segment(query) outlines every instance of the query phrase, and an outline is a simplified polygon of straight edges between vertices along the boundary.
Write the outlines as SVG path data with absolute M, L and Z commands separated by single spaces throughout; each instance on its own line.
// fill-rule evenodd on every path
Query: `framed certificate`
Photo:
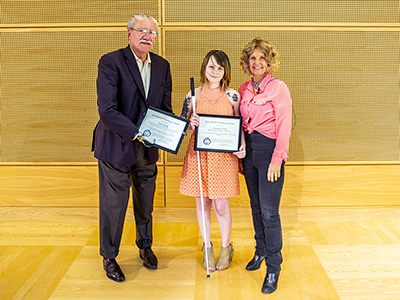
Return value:
M 195 130 L 195 139 L 194 150 L 199 151 L 224 152 L 230 153 L 237 152 L 241 144 L 242 122 L 242 117 L 236 116 L 224 116 L 218 115 L 198 114 L 200 118 L 200 124 Z
M 190 121 L 159 109 L 149 106 L 146 115 L 139 128 L 139 132 L 143 134 L 144 143 L 149 146 L 153 146 L 166 151 L 176 154 L 178 153 L 179 149 Z

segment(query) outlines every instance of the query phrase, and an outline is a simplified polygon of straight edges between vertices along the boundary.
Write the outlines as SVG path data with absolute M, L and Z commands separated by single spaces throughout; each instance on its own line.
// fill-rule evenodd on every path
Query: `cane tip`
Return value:
M 210 275 L 208 273 L 207 278 L 210 278 Z

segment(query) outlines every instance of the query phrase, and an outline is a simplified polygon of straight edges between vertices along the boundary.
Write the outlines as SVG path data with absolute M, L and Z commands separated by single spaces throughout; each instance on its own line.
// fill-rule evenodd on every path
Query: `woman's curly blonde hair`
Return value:
M 279 67 L 279 54 L 278 52 L 271 43 L 264 39 L 259 37 L 256 37 L 251 41 L 246 44 L 242 49 L 240 56 L 240 64 L 241 68 L 245 75 L 251 75 L 249 67 L 249 60 L 251 55 L 256 48 L 259 48 L 266 56 L 268 64 L 267 73 L 271 74 L 277 71 Z

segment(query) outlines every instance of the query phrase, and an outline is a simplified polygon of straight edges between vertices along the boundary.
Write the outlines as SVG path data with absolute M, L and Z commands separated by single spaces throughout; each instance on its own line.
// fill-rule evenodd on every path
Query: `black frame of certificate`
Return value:
M 148 111 L 145 113 L 147 114 L 149 110 L 152 110 L 162 114 L 169 118 L 172 118 L 180 121 L 181 122 L 186 123 L 182 132 L 179 140 L 174 149 L 171 149 L 158 145 L 157 142 L 152 143 L 146 140 L 146 138 L 144 135 L 144 144 L 147 146 L 152 146 L 171 153 L 176 155 L 178 152 L 186 133 L 188 127 L 190 123 L 190 121 L 186 119 L 167 112 L 162 110 L 161 109 L 150 106 L 148 106 Z
M 194 150 L 197 151 L 220 152 L 231 153 L 238 152 L 241 144 L 242 126 L 242 117 L 240 116 L 213 115 L 213 114 L 198 114 L 199 118 L 204 118 L 211 119 L 215 122 L 220 122 L 225 123 L 228 121 L 235 121 L 235 129 L 237 129 L 237 143 L 235 148 L 225 148 L 227 149 L 216 148 L 202 147 L 201 141 L 199 141 L 201 134 L 202 130 L 201 126 L 195 128 L 195 133 Z

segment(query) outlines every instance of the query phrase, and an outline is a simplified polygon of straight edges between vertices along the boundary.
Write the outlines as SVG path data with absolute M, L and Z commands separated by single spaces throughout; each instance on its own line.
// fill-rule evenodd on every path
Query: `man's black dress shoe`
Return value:
M 157 267 L 158 261 L 156 256 L 150 247 L 147 249 L 140 249 L 139 252 L 140 258 L 143 259 L 143 265 L 148 268 L 151 269 L 157 269 Z
M 251 271 L 259 269 L 262 262 L 265 258 L 265 256 L 261 256 L 255 255 L 254 256 L 251 261 L 247 264 L 246 269 L 246 270 Z
M 103 267 L 106 272 L 108 278 L 115 281 L 120 282 L 125 280 L 125 277 L 120 267 L 116 261 L 115 259 L 108 259 L 104 258 L 103 261 Z
M 267 273 L 262 287 L 262 293 L 269 294 L 273 293 L 277 288 L 277 284 L 279 276 L 279 273 L 273 274 L 275 273 Z

